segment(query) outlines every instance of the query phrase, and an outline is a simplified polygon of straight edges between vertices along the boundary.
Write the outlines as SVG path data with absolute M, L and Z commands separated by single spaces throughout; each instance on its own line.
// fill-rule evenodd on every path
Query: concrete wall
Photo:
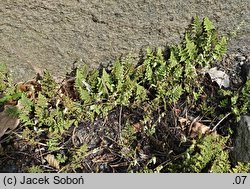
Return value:
M 191 21 L 192 16 L 197 15 L 201 17 L 207 16 L 212 20 L 222 33 L 227 33 L 235 30 L 240 23 L 244 20 L 244 24 L 240 27 L 238 35 L 230 44 L 230 49 L 244 48 L 249 50 L 249 33 L 250 29 L 249 0 L 8 0 L 7 0 L 0 0 L 0 62 L 7 64 L 16 80 L 32 78 L 37 71 L 42 71 L 45 67 L 49 70 L 57 77 L 63 76 L 71 67 L 74 61 L 82 59 L 82 63 L 86 63 L 93 66 L 114 60 L 121 55 L 125 55 L 130 52 L 138 54 L 140 50 L 148 46 L 153 47 L 162 47 L 168 44 L 178 42 L 185 29 Z

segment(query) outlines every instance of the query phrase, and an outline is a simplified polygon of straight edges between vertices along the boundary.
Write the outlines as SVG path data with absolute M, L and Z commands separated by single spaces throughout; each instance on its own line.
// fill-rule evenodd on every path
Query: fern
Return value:
M 111 77 L 110 74 L 107 73 L 105 69 L 102 70 L 102 75 L 100 80 L 101 82 L 101 89 L 103 92 L 103 94 L 108 95 L 113 92 L 113 82 Z
M 209 172 L 214 173 L 228 173 L 231 169 L 231 167 L 229 159 L 229 155 L 228 151 L 224 150 L 226 151 L 222 151 L 220 154 L 219 153 L 217 157 L 212 164 L 212 165 Z
M 208 165 L 212 163 L 212 170 L 215 171 L 220 170 L 218 160 L 221 164 L 221 157 L 222 159 L 221 153 L 223 152 L 225 144 L 228 139 L 226 136 L 225 138 L 218 136 L 209 135 L 204 138 L 200 138 L 199 140 L 193 142 L 193 143 L 185 153 L 182 158 L 184 158 L 179 162 L 170 163 L 168 169 L 171 171 L 184 172 L 199 173 L 206 170 L 203 169 L 209 169 Z M 223 158 L 225 158 L 224 155 Z
M 116 83 L 116 92 L 121 92 L 123 87 L 124 79 L 124 67 L 123 63 L 119 62 L 121 61 L 116 61 L 113 66 L 112 74 L 114 78 L 113 78 Z
M 49 114 L 48 107 L 48 102 L 45 96 L 40 93 L 39 92 L 38 96 L 35 106 L 35 119 L 39 120 L 38 125 L 38 126 L 42 126 L 47 118 L 48 118 Z
M 88 150 L 87 145 L 83 144 L 85 145 L 81 145 L 79 148 L 73 149 L 72 150 L 72 151 L 69 163 L 60 170 L 63 171 L 70 172 L 74 171 L 75 173 L 76 169 L 81 168 L 83 161 L 84 163 L 85 158 L 88 154 Z
M 218 61 L 222 60 L 222 56 L 226 53 L 227 49 L 226 47 L 227 45 L 227 41 L 226 37 L 223 36 L 220 41 L 216 44 L 215 45 L 213 54 L 213 58 L 216 60 L 220 60 Z
M 80 97 L 80 99 L 87 103 L 91 101 L 91 96 L 90 94 L 91 90 L 91 86 L 86 82 L 87 80 L 88 73 L 89 69 L 87 65 L 85 65 L 80 68 L 76 70 L 76 71 L 75 87 L 79 93 Z
M 198 16 L 195 16 L 191 25 L 192 25 L 191 30 L 191 32 L 189 32 L 193 35 L 192 36 L 195 40 L 196 41 L 199 43 L 200 42 L 199 40 L 199 36 L 201 36 L 203 32 L 203 24 L 201 20 L 200 20 Z
M 238 162 L 236 166 L 233 168 L 232 169 L 230 172 L 235 173 L 249 173 L 250 169 L 250 163 L 248 162 Z
M 56 87 L 57 85 L 55 81 L 47 70 L 45 70 L 44 75 L 42 80 L 40 81 L 42 90 L 42 94 L 49 98 L 51 98 L 55 96 L 56 96 Z
M 34 103 L 28 98 L 27 98 L 25 94 L 22 94 L 21 99 L 19 101 L 19 107 L 20 111 L 19 118 L 24 125 L 30 126 L 34 126 L 34 123 L 32 119 L 31 118 L 31 113 L 34 107 Z
M 184 168 L 184 172 L 202 172 L 202 170 L 206 167 L 209 162 L 217 158 L 218 154 L 222 154 L 221 153 L 223 150 L 225 143 L 226 142 L 228 138 L 224 138 L 217 136 L 208 135 L 203 139 L 202 139 L 200 144 L 197 144 L 198 149 L 199 147 L 200 152 L 196 153 L 195 154 L 191 156 L 191 158 L 186 160 L 184 163 L 185 167 Z
M 241 91 L 239 95 L 238 104 L 242 105 L 240 106 L 240 110 L 241 114 L 246 114 L 244 113 L 250 112 L 250 79 L 248 80 L 247 80 Z
M 246 114 L 250 112 L 250 80 L 247 80 L 243 87 L 235 91 L 227 90 L 221 90 L 219 91 L 220 101 L 220 106 L 221 108 L 230 107 L 232 113 L 236 118 L 237 121 L 239 121 L 241 115 Z
M 215 28 L 213 24 L 209 19 L 208 17 L 205 17 L 203 23 L 204 28 L 207 33 L 209 33 L 213 32 Z
M 163 56 L 161 49 L 159 47 L 158 49 L 155 55 L 154 55 L 153 51 L 149 48 L 148 47 L 147 52 L 143 65 L 144 63 L 145 69 L 145 77 L 151 87 L 156 87 L 158 82 L 160 82 L 165 78 L 166 74 L 166 63 Z

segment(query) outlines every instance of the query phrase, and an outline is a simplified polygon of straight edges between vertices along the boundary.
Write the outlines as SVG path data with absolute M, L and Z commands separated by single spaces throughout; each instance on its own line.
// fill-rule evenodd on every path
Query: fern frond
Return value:
M 57 84 L 51 75 L 48 71 L 49 70 L 45 70 L 44 73 L 42 80 L 40 81 L 42 90 L 42 94 L 48 96 L 50 98 L 54 97 L 56 93 L 56 90 Z
M 39 92 L 35 107 L 35 118 L 38 120 L 40 120 L 38 124 L 40 126 L 42 126 L 44 121 L 48 116 L 49 112 L 48 111 L 48 102 L 45 96 L 43 95 Z
M 203 23 L 204 28 L 207 33 L 209 33 L 215 29 L 214 25 L 213 24 L 209 19 L 208 17 L 205 17 Z
M 197 52 L 197 48 L 194 42 L 189 39 L 189 35 L 187 33 L 185 36 L 185 45 L 186 45 L 185 49 L 187 52 L 189 60 L 194 60 L 194 61 L 196 60 Z
M 192 33 L 196 39 L 202 34 L 203 28 L 202 23 L 199 17 L 197 16 L 195 16 L 192 24 Z
M 112 94 L 113 90 L 113 84 L 111 76 L 107 73 L 107 72 L 103 67 L 102 73 L 101 80 L 103 86 L 103 90 L 104 89 L 106 94 L 109 94 L 110 91 Z
M 34 123 L 32 119 L 30 119 L 30 114 L 32 111 L 34 105 L 32 101 L 28 98 L 27 98 L 25 94 L 22 94 L 21 98 L 18 103 L 18 104 L 20 111 L 19 117 L 20 121 L 24 123 L 24 125 L 34 125 Z
M 86 82 L 89 70 L 87 64 L 76 70 L 75 83 L 74 85 L 79 94 L 80 99 L 85 102 L 87 103 L 90 102 L 91 98 L 91 97 L 90 93 L 92 89 L 90 85 Z M 93 78 L 93 75 L 92 76 Z
M 223 55 L 226 53 L 227 49 L 227 41 L 226 37 L 222 37 L 220 41 L 215 45 L 213 54 L 213 58 L 217 60 L 221 60 Z

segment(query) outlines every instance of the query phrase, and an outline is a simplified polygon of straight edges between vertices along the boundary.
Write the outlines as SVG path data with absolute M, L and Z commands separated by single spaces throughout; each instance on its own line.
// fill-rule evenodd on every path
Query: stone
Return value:
M 235 142 L 233 150 L 232 155 L 234 162 L 250 162 L 250 116 L 242 116 L 236 130 Z
M 125 56 L 131 52 L 135 56 L 148 47 L 164 47 L 179 42 L 185 30 L 191 22 L 193 16 L 197 15 L 200 17 L 208 16 L 218 29 L 220 34 L 227 34 L 237 30 L 237 36 L 230 41 L 230 48 L 237 49 L 245 46 L 249 47 L 250 42 L 249 33 L 250 29 L 249 18 L 249 0 L 230 0 L 224 1 L 200 0 L 176 0 L 172 1 L 166 0 L 124 0 L 120 1 L 112 0 L 65 0 L 61 1 L 49 0 L 38 1 L 36 0 L 0 0 L 0 62 L 7 64 L 12 74 L 15 81 L 26 80 L 30 79 L 35 76 L 35 72 L 41 72 L 46 68 L 56 77 L 64 77 L 66 72 L 70 71 L 72 64 L 76 61 L 80 64 L 87 64 L 93 67 L 98 67 L 101 63 L 105 64 L 114 61 L 121 56 Z
M 250 79 L 250 62 L 246 62 L 242 64 L 241 69 L 241 77 L 242 77 L 244 82 L 248 79 Z

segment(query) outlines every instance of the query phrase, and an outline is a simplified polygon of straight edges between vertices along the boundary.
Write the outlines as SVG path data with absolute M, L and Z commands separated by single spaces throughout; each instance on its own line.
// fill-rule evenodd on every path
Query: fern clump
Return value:
M 13 84 L 11 79 L 6 65 L 1 63 L 0 64 L 0 106 L 9 101 L 14 101 L 20 98 L 21 97 L 21 93 L 15 90 L 14 84 Z
M 100 115 L 101 109 L 110 110 L 117 105 L 128 106 L 132 104 L 139 105 L 145 101 L 151 100 L 155 107 L 163 103 L 165 109 L 170 105 L 177 102 L 184 94 L 189 99 L 197 100 L 198 96 L 202 93 L 202 87 L 200 86 L 199 77 L 201 74 L 198 69 L 207 66 L 211 66 L 214 60 L 220 60 L 223 55 L 226 51 L 226 37 L 219 38 L 211 21 L 207 17 L 201 22 L 198 17 L 195 17 L 191 30 L 185 34 L 184 42 L 180 45 L 176 45 L 170 48 L 170 56 L 168 60 L 164 57 L 161 48 L 155 52 L 148 47 L 146 55 L 142 64 L 136 66 L 127 60 L 115 62 L 110 72 L 103 68 L 99 73 L 95 70 L 91 70 L 85 65 L 78 69 L 76 73 L 75 87 L 79 94 L 81 100 L 86 104 L 92 104 L 89 109 Z
M 20 83 L 15 86 L 9 83 L 6 68 L 0 66 L 0 106 L 10 103 L 14 104 L 14 108 L 6 109 L 10 117 L 18 117 L 22 125 L 21 134 L 16 133 L 20 138 L 35 149 L 41 145 L 46 152 L 39 154 L 55 171 L 64 172 L 91 171 L 95 170 L 100 172 L 101 167 L 108 170 L 128 172 L 243 172 L 249 171 L 249 163 L 238 163 L 235 167 L 230 160 L 230 148 L 226 147 L 231 143 L 230 126 L 225 126 L 227 132 L 215 132 L 217 125 L 213 126 L 215 122 L 223 116 L 222 110 L 238 116 L 245 113 L 249 113 L 250 101 L 250 81 L 236 91 L 222 89 L 218 90 L 204 74 L 205 67 L 212 67 L 214 62 L 221 60 L 226 51 L 227 38 L 219 36 L 212 23 L 206 16 L 202 21 L 196 16 L 190 28 L 185 34 L 182 43 L 171 46 L 166 52 L 159 48 L 155 49 L 147 48 L 143 60 L 137 63 L 130 57 L 118 60 L 109 68 L 91 69 L 88 65 L 83 65 L 75 69 L 73 73 L 61 83 L 57 83 L 47 70 L 42 76 L 31 81 Z M 28 168 L 28 172 L 40 172 L 45 170 L 40 167 L 33 165 Z M 208 91 L 207 85 L 213 90 Z M 42 157 L 44 153 L 50 156 Z
M 194 17 L 194 20 L 191 28 L 192 32 L 186 34 L 186 40 L 185 42 L 186 50 L 183 52 L 189 55 L 189 58 L 191 58 L 196 61 L 194 64 L 198 64 L 202 66 L 209 66 L 215 60 L 221 60 L 223 55 L 226 53 L 227 47 L 227 38 L 225 37 L 219 38 L 218 34 L 213 24 L 209 19 L 210 18 L 205 17 L 202 23 L 198 17 Z
M 53 98 L 56 94 L 56 90 L 57 84 L 50 74 L 46 69 L 43 76 L 43 77 L 40 81 L 41 86 L 42 90 L 42 94 L 49 98 Z
M 244 85 L 240 88 L 236 90 L 226 90 L 222 89 L 219 91 L 220 103 L 219 107 L 224 109 L 229 106 L 229 110 L 228 111 L 235 116 L 237 121 L 241 120 L 240 119 L 240 116 L 246 114 L 250 113 L 250 89 L 250 80 L 247 80 Z
M 174 172 L 197 173 L 204 172 L 217 173 L 221 173 L 240 172 L 238 171 L 247 172 L 250 170 L 250 163 L 246 163 L 242 170 L 242 163 L 238 163 L 235 167 L 230 162 L 229 155 L 229 151 L 226 147 L 226 144 L 229 138 L 230 137 L 224 137 L 217 135 L 207 135 L 209 136 L 202 137 L 197 140 L 193 141 L 193 143 L 183 155 L 181 159 L 170 163 L 166 166 L 169 171 Z
M 77 103 L 75 103 L 67 97 L 61 97 L 58 91 L 56 82 L 46 70 L 42 79 L 41 79 L 36 82 L 39 86 L 39 90 L 36 94 L 32 95 L 35 96 L 35 99 L 30 98 L 26 93 L 22 93 L 22 95 L 19 101 L 20 114 L 19 117 L 23 124 L 28 126 L 37 128 L 41 129 L 47 128 L 49 132 L 62 133 L 66 130 L 70 128 L 74 123 L 76 126 L 80 118 L 79 119 L 79 114 L 81 114 L 81 108 L 77 107 Z M 70 110 L 67 109 L 70 108 Z

